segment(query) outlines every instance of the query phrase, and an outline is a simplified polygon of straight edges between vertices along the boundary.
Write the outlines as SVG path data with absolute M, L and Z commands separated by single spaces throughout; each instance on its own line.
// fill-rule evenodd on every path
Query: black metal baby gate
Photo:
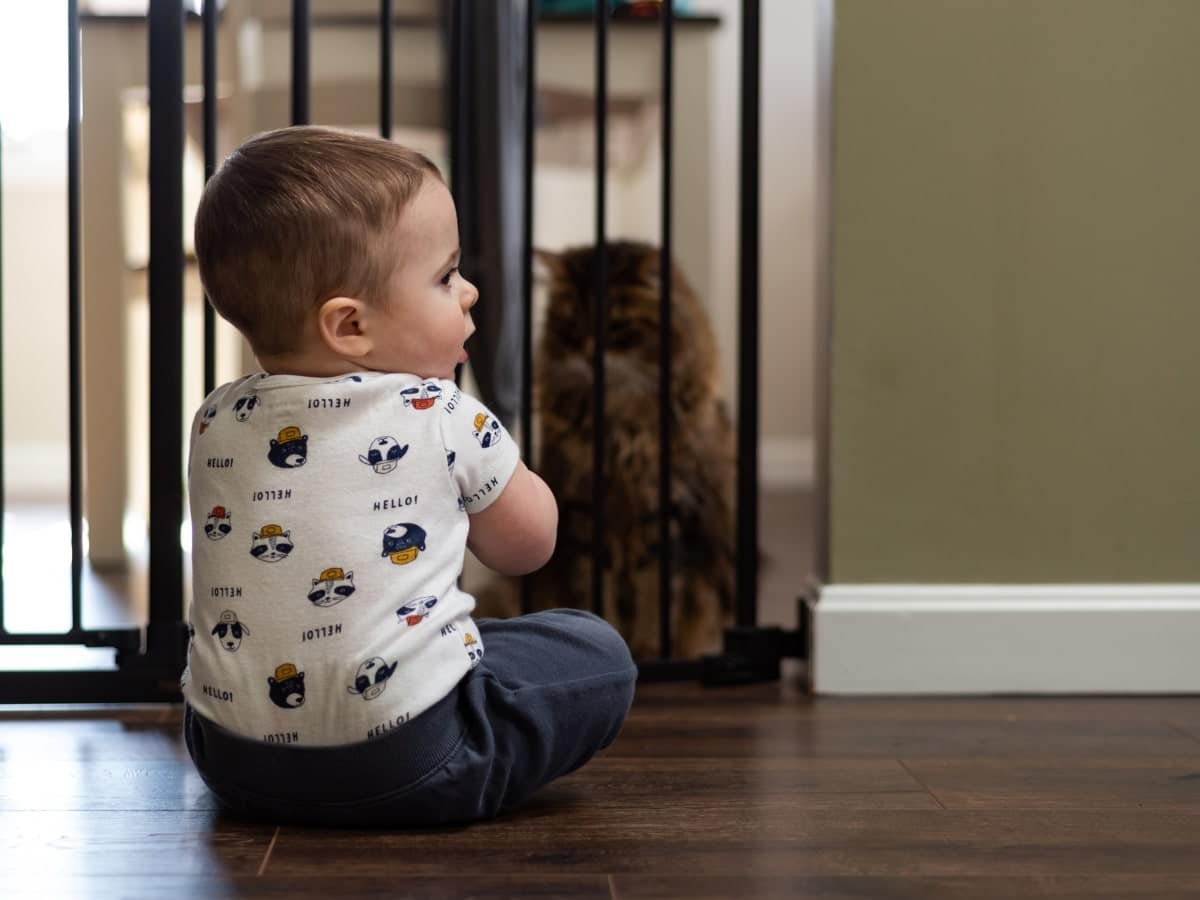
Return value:
M 82 626 L 83 498 L 80 164 L 81 62 L 78 0 L 67 0 L 68 107 L 67 150 L 68 211 L 69 505 L 71 535 L 71 628 L 63 633 L 12 633 L 4 627 L 4 583 L 0 578 L 0 649 L 7 645 L 68 645 L 114 649 L 115 666 L 105 670 L 0 671 L 0 703 L 121 702 L 177 700 L 187 636 L 183 616 L 184 557 L 178 536 L 184 519 L 182 430 L 183 404 L 183 275 L 184 34 L 185 0 L 150 0 L 148 14 L 149 159 L 149 362 L 150 378 L 149 620 L 145 628 L 87 629 Z M 726 631 L 724 653 L 695 660 L 670 659 L 671 619 L 668 609 L 672 568 L 668 496 L 671 473 L 670 341 L 660 340 L 659 582 L 661 659 L 641 661 L 641 677 L 726 683 L 778 678 L 781 656 L 807 657 L 807 620 L 802 603 L 799 631 L 757 627 L 759 268 L 760 2 L 742 0 L 739 219 L 738 428 L 736 626 Z M 520 380 L 521 442 L 527 457 L 532 445 L 532 232 L 536 40 L 537 0 L 514 0 L 501 11 L 523 31 L 523 57 L 512 68 L 523 84 L 522 344 Z M 452 180 L 465 230 L 469 228 L 476 200 L 458 162 L 480 142 L 463 68 L 479 49 L 472 45 L 471 15 L 497 13 L 492 0 L 446 0 L 446 72 Z M 592 15 L 595 39 L 596 297 L 605 297 L 607 277 L 605 204 L 606 182 L 609 3 L 596 3 Z M 662 88 L 661 271 L 668 271 L 672 252 L 674 27 L 677 17 L 669 1 L 659 7 Z M 203 145 L 205 178 L 216 169 L 217 24 L 220 4 L 206 1 L 201 12 L 203 72 Z M 296 125 L 310 121 L 310 0 L 292 0 L 291 120 Z M 593 497 L 605 497 L 605 308 L 595 303 Z M 380 0 L 380 133 L 392 136 L 393 2 Z M 595 503 L 591 587 L 595 608 L 602 611 L 604 504 Z M 213 312 L 206 304 L 204 319 L 204 387 L 214 387 L 216 348 Z M 661 334 L 670 330 L 670 278 L 661 278 Z

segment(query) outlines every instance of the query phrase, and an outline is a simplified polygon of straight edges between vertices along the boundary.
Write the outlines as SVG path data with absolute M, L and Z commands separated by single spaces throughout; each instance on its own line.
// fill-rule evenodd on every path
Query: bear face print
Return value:
M 308 436 L 302 433 L 300 428 L 292 425 L 279 431 L 277 439 L 271 439 L 268 457 L 271 463 L 280 468 L 297 468 L 303 466 L 307 459 L 307 444 Z
M 274 677 L 268 677 L 269 691 L 269 698 L 276 705 L 284 709 L 290 709 L 297 708 L 303 705 L 305 697 L 304 672 L 299 672 L 296 666 L 291 663 L 284 663 L 276 668 Z
M 210 513 L 204 526 L 204 531 L 207 538 L 214 541 L 222 539 L 231 532 L 231 513 L 222 506 L 216 506 Z
M 268 524 L 263 526 L 261 530 L 253 533 L 250 554 L 260 561 L 267 562 L 276 562 L 286 558 L 295 549 L 290 537 L 290 530 L 285 531 L 278 524 Z
M 312 586 L 307 596 L 310 602 L 319 607 L 327 608 L 339 604 L 356 591 L 353 581 L 353 571 L 345 572 L 340 567 L 330 567 L 321 572 L 319 578 L 312 580 Z
M 254 411 L 261 403 L 256 392 L 250 391 L 238 397 L 233 406 L 233 410 L 235 418 L 238 422 L 244 422 L 248 420 Z
M 468 632 L 464 638 L 464 646 L 466 650 L 471 664 L 471 668 L 475 668 L 481 661 L 484 653 L 484 648 L 482 643 L 472 634 Z
M 473 424 L 475 437 L 484 449 L 495 445 L 500 441 L 502 434 L 499 422 L 493 417 L 481 412 L 474 417 Z
M 401 393 L 405 407 L 411 407 L 417 410 L 426 410 L 432 408 L 440 397 L 442 392 L 441 387 L 434 381 L 427 381 L 418 385 L 403 389 Z
M 198 430 L 198 434 L 204 434 L 215 418 L 217 414 L 217 407 L 214 405 L 206 408 L 203 412 L 199 423 Z
M 364 700 L 373 700 L 382 694 L 386 687 L 387 680 L 392 676 L 398 665 L 398 661 L 394 661 L 389 667 L 381 657 L 373 657 L 360 664 L 355 674 L 354 684 L 347 687 L 347 691 L 352 694 L 361 695 Z
M 425 550 L 426 531 L 414 523 L 398 523 L 387 528 L 384 533 L 381 557 L 390 557 L 391 562 L 396 565 L 405 565 L 415 560 L 420 552 Z
M 240 648 L 243 636 L 248 636 L 250 632 L 249 628 L 243 623 L 239 621 L 236 612 L 224 609 L 216 626 L 212 630 L 212 635 L 216 636 L 220 644 L 226 651 L 235 652 Z
M 427 596 L 418 598 L 403 605 L 396 611 L 399 621 L 410 627 L 419 624 L 428 616 L 438 601 L 435 596 Z
M 370 465 L 377 474 L 388 474 L 396 469 L 399 461 L 407 453 L 408 445 L 400 445 L 396 438 L 389 436 L 381 436 L 372 441 L 365 456 L 360 454 L 358 458 L 362 463 Z

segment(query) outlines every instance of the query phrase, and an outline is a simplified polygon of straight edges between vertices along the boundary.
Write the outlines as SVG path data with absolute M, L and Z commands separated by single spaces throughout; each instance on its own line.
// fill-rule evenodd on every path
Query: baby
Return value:
M 556 500 L 543 481 L 522 463 L 516 443 L 494 416 L 453 382 L 456 365 L 465 362 L 478 290 L 458 271 L 461 254 L 455 205 L 436 167 L 423 155 L 388 141 L 315 127 L 292 127 L 259 135 L 238 148 L 208 182 L 196 216 L 195 243 L 202 282 L 215 310 L 244 334 L 264 371 L 219 387 L 203 402 L 192 427 L 188 469 L 194 579 L 188 664 L 183 676 L 186 743 L 201 776 L 225 807 L 270 820 L 331 825 L 433 825 L 491 817 L 518 804 L 545 783 L 577 768 L 616 737 L 631 704 L 637 670 L 620 635 L 595 615 L 564 609 L 504 620 L 472 620 L 473 598 L 457 587 L 467 546 L 486 565 L 509 576 L 533 572 L 550 558 L 557 530 Z

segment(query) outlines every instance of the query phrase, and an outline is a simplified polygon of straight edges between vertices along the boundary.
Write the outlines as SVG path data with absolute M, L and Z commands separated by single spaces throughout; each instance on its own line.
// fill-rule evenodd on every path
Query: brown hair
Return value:
M 309 314 L 330 297 L 351 296 L 369 303 L 379 302 L 398 261 L 393 240 L 402 211 L 429 175 L 441 179 L 438 169 L 426 156 L 387 140 L 320 127 L 300 126 L 269 131 L 251 138 L 231 154 L 205 187 L 195 218 L 195 247 L 202 283 L 215 310 L 243 334 L 257 354 L 275 354 L 296 350 L 303 337 Z

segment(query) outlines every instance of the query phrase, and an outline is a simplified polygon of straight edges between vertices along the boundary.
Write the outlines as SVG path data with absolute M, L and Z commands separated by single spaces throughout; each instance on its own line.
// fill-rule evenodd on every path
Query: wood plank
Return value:
M 115 876 L 55 878 L 51 883 L 54 891 L 48 894 L 45 883 L 4 887 L 6 900 L 46 900 L 49 896 L 57 900 L 162 900 L 174 897 L 189 900 L 226 900 L 230 898 L 279 898 L 283 900 L 379 900 L 384 897 L 390 900 L 512 900 L 516 898 L 539 900 L 611 900 L 608 876 L 592 875 L 579 876 L 559 875 L 492 876 L 474 873 L 394 878 L 365 878 L 347 873 L 317 877 L 280 878 L 166 875 L 127 877 Z
M 213 873 L 257 874 L 275 832 L 274 826 L 230 821 L 212 811 L 188 812 L 95 811 L 83 812 L 25 812 L 0 817 L 0 881 L 6 891 L 41 886 L 43 897 L 56 897 L 56 882 L 111 875 L 140 877 L 169 871 L 180 876 L 209 876 Z
M 149 721 L 123 721 L 115 719 L 86 719 L 80 720 L 0 721 L 0 763 L 27 760 L 46 762 L 53 761 L 127 761 L 150 762 L 189 761 L 182 740 L 180 726 Z
M 939 804 L 897 761 L 888 759 L 702 758 L 631 758 L 605 753 L 561 783 L 579 797 L 579 803 L 599 813 L 603 811 L 618 813 L 653 796 L 656 803 L 680 811 L 715 804 L 726 810 L 739 806 L 784 809 L 936 809 Z
M 202 781 L 189 760 L 165 762 L 98 760 L 57 760 L 46 762 L 18 758 L 6 764 L 0 778 L 0 814 L 26 811 L 184 811 L 215 810 L 218 804 Z
M 1052 759 L 1036 758 L 995 760 L 981 759 L 908 759 L 907 768 L 948 808 L 981 809 L 1158 809 L 1200 812 L 1200 753 L 1185 759 Z
M 1200 878 L 1192 876 L 1095 876 L 974 878 L 871 877 L 816 877 L 642 876 L 614 877 L 614 900 L 730 900 L 792 900 L 803 897 L 819 897 L 831 900 L 953 900 L 1011 900 L 1015 897 L 1089 900 L 1099 897 L 1149 897 L 1155 900 L 1193 900 L 1200 892 Z
M 265 874 L 321 874 L 332 858 L 349 871 L 376 877 L 437 874 L 450 858 L 465 871 L 484 871 L 498 875 L 527 873 L 701 875 L 748 877 L 865 875 L 899 877 L 928 876 L 1200 875 L 1200 815 L 1157 811 L 866 811 L 797 810 L 785 817 L 711 807 L 702 815 L 676 815 L 675 807 L 649 802 L 621 817 L 595 815 L 582 808 L 538 816 L 519 814 L 465 828 L 399 833 L 281 829 Z

